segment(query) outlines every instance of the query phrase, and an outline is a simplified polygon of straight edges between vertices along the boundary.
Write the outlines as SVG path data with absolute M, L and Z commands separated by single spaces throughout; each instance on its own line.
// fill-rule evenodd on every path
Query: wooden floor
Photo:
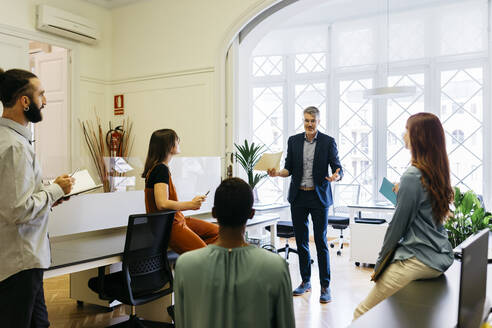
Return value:
M 330 250 L 331 273 L 332 277 L 331 284 L 331 289 L 333 301 L 328 304 L 319 304 L 320 287 L 316 260 L 312 269 L 312 282 L 313 288 L 312 292 L 294 298 L 294 308 L 296 320 L 296 327 L 346 327 L 351 321 L 354 308 L 367 295 L 372 284 L 369 279 L 372 269 L 365 267 L 357 267 L 349 261 L 349 248 L 345 247 L 342 256 L 337 256 L 335 250 Z M 51 327 L 69 327 L 73 328 L 84 327 L 103 327 L 128 319 L 125 306 L 119 306 L 113 312 L 108 312 L 101 307 L 85 304 L 81 307 L 77 306 L 77 302 L 69 298 L 69 279 L 68 275 L 52 278 L 44 280 L 46 300 Z M 297 254 L 292 254 L 289 260 L 293 289 L 301 282 L 298 267 Z M 311 243 L 311 253 L 315 260 L 315 245 Z M 289 243 L 294 246 L 294 240 Z

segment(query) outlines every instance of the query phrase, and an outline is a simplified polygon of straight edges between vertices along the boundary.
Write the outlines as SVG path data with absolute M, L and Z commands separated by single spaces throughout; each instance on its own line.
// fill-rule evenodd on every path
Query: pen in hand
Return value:
M 74 174 L 79 171 L 79 168 L 78 168 L 74 171 L 72 172 L 74 173 L 72 173 L 68 176 L 73 177 Z

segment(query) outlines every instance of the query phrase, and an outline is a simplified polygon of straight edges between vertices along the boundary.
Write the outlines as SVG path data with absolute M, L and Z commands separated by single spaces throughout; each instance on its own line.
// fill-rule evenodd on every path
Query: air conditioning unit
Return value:
M 63 10 L 46 5 L 38 5 L 37 10 L 37 29 L 59 35 L 68 38 L 80 41 L 85 43 L 92 44 L 96 43 L 100 38 L 100 34 L 99 29 L 96 23 L 90 20 Z

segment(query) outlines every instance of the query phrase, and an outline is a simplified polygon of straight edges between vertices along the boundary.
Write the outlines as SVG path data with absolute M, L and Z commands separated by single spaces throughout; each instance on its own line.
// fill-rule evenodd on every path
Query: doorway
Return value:
M 43 110 L 43 121 L 35 125 L 31 125 L 35 142 L 34 144 L 36 156 L 41 166 L 44 178 L 54 178 L 60 174 L 69 172 L 71 168 L 70 135 L 71 126 L 70 101 L 70 77 L 69 79 L 70 52 L 68 49 L 41 42 L 33 41 L 29 41 L 29 69 L 40 78 L 44 87 L 47 104 Z

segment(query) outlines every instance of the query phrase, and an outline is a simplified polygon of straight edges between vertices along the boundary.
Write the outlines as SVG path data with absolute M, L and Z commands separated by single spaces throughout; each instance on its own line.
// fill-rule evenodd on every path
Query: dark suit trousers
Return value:
M 29 269 L 17 273 L 0 282 L 0 326 L 7 328 L 42 328 L 49 327 L 48 315 L 45 303 L 43 285 L 43 269 Z
M 305 191 L 299 190 L 295 200 L 291 205 L 291 213 L 298 252 L 300 274 L 304 283 L 310 281 L 311 275 L 311 261 L 309 247 L 309 225 L 308 216 L 310 213 L 313 222 L 313 226 L 315 242 L 317 253 L 320 278 L 320 283 L 322 287 L 328 287 L 330 283 L 330 271 L 329 254 L 326 237 L 327 225 L 327 213 L 328 209 L 323 206 L 318 197 L 315 191 Z

